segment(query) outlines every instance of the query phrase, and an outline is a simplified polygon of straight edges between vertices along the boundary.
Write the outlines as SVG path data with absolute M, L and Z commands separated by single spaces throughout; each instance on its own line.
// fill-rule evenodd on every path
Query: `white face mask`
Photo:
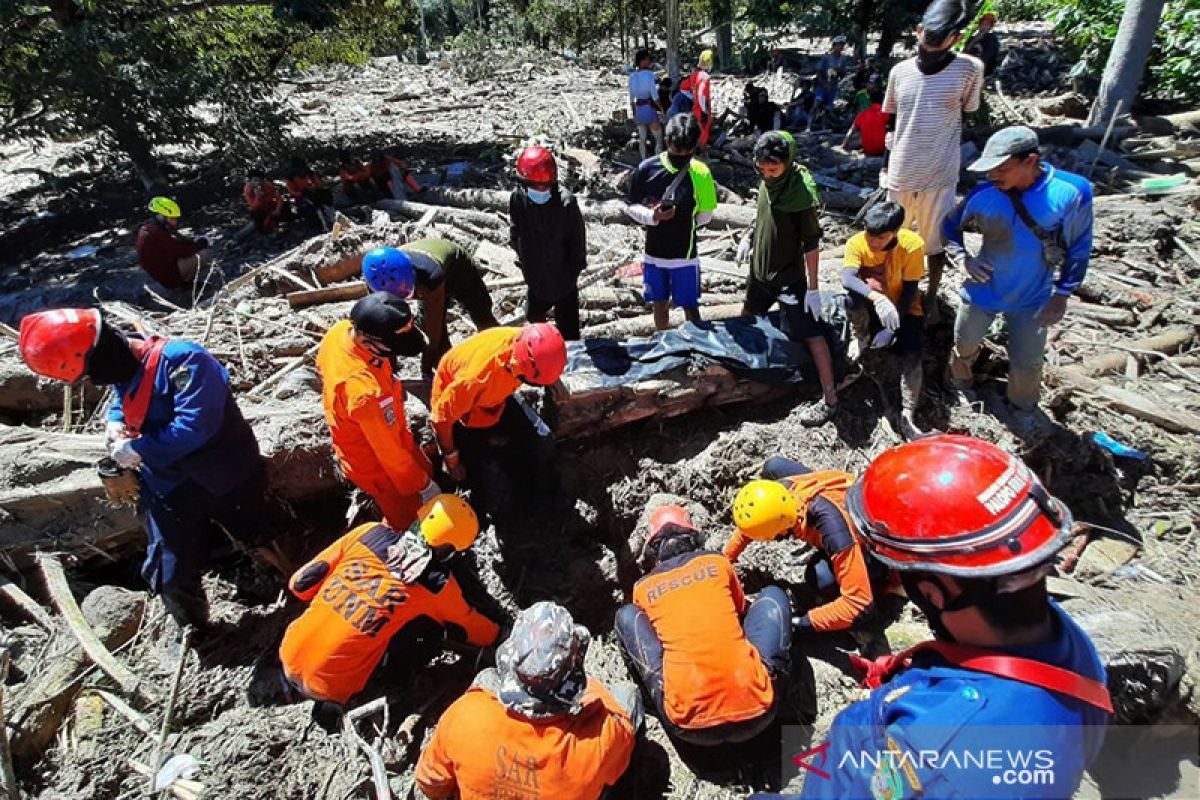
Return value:
M 540 191 L 531 189 L 527 189 L 527 193 L 531 201 L 539 205 L 547 203 L 552 198 L 552 192 L 549 190 Z

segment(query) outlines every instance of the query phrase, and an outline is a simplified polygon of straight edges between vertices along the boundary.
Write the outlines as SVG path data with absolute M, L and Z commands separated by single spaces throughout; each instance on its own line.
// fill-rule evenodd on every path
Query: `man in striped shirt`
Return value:
M 915 226 L 924 240 L 929 281 L 924 307 L 930 322 L 937 320 L 936 298 L 945 261 L 941 222 L 953 208 L 961 163 L 962 114 L 978 110 L 984 70 L 980 60 L 954 52 L 966 20 L 960 0 L 936 0 L 928 7 L 918 28 L 918 54 L 892 68 L 882 111 L 892 115 L 891 155 L 883 181 L 890 198 L 905 209 L 905 227 Z

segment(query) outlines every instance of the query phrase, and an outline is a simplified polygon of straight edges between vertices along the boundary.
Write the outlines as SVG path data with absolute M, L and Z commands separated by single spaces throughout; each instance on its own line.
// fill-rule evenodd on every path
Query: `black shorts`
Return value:
M 813 318 L 803 307 L 803 300 L 807 290 L 806 281 L 802 280 L 780 289 L 751 277 L 747 283 L 744 305 L 751 316 L 765 316 L 772 306 L 784 295 L 789 295 L 795 298 L 796 302 L 780 302 L 781 316 L 789 338 L 794 340 L 814 338 L 823 336 L 824 332 L 819 320 Z

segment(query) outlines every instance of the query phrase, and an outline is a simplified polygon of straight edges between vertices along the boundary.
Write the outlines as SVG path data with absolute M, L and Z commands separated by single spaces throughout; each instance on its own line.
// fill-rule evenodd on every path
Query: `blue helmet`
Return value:
M 364 280 L 372 292 L 386 292 L 402 299 L 408 299 L 412 297 L 415 287 L 415 273 L 411 258 L 405 252 L 393 247 L 379 247 L 370 251 L 363 257 L 362 268 Z

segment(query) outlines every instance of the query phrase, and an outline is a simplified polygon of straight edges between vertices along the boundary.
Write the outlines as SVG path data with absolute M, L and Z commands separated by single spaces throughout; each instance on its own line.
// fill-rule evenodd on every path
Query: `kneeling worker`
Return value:
M 790 671 L 791 609 L 786 593 L 775 585 L 765 588 L 748 608 L 742 587 L 729 561 L 723 555 L 703 549 L 702 538 L 682 506 L 663 506 L 650 517 L 650 535 L 644 548 L 656 566 L 633 587 L 633 602 L 617 611 L 615 631 L 640 677 L 653 708 L 668 733 L 688 743 L 705 746 L 747 741 L 765 730 L 774 719 Z
M 632 684 L 610 690 L 585 672 L 584 662 L 590 639 L 588 629 L 575 623 L 568 611 L 555 603 L 541 601 L 520 613 L 509 636 L 497 650 L 497 667 L 480 673 L 471 689 L 446 709 L 416 766 L 416 783 L 424 797 L 434 800 L 499 798 L 597 800 L 622 776 L 629 764 L 642 717 L 639 695 Z
M 804 465 L 782 458 L 771 458 L 763 468 L 763 480 L 751 481 L 743 487 L 734 501 L 733 514 L 736 529 L 723 552 L 731 562 L 736 561 L 752 541 L 768 542 L 793 537 L 817 549 L 819 557 L 808 569 L 806 580 L 820 595 L 837 592 L 835 598 L 796 618 L 796 629 L 802 632 L 829 632 L 850 629 L 866 619 L 874 611 L 872 581 L 886 578 L 887 570 L 869 558 L 854 531 L 845 503 L 846 493 L 854 483 L 853 475 L 838 471 L 812 471 Z
M 336 541 L 292 576 L 289 589 L 309 606 L 284 634 L 279 653 L 287 683 L 303 696 L 319 701 L 313 710 L 313 718 L 328 729 L 336 729 L 345 704 L 362 689 L 383 658 L 393 637 L 410 625 L 428 625 L 430 620 L 446 629 L 448 635 L 480 648 L 494 644 L 501 630 L 497 624 L 469 605 L 447 563 L 452 556 L 471 547 L 478 533 L 478 520 L 465 499 L 442 493 L 420 509 L 420 522 L 403 532 L 379 523 L 361 525 Z
M 533 323 L 520 328 L 498 327 L 480 332 L 451 349 L 440 361 L 432 386 L 430 416 L 447 472 L 455 480 L 464 481 L 471 491 L 473 504 L 498 524 L 519 519 L 524 506 L 541 502 L 552 505 L 561 498 L 561 487 L 555 466 L 554 438 L 536 413 L 513 395 L 524 384 L 550 386 L 558 380 L 566 365 L 566 345 L 559 331 L 550 323 Z
M 338 322 L 327 332 L 318 350 L 316 362 L 322 381 L 324 408 L 338 462 L 346 477 L 375 500 L 389 525 L 402 530 L 415 520 L 418 509 L 441 491 L 432 478 L 432 464 L 410 432 L 405 415 L 403 386 L 395 372 L 395 356 L 419 354 L 425 339 L 413 328 L 411 312 L 406 302 L 380 291 L 355 302 L 348 319 Z

